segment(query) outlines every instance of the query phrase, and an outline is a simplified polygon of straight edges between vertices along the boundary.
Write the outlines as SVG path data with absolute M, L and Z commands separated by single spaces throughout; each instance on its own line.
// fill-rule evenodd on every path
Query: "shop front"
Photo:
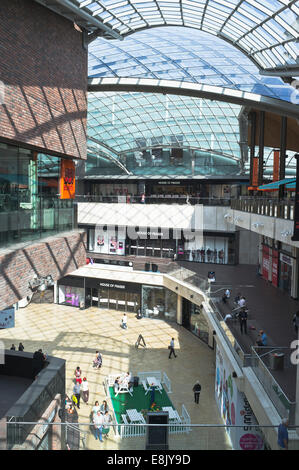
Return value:
M 75 307 L 79 307 L 85 300 L 85 296 L 84 279 L 79 277 L 73 276 L 67 276 L 59 280 L 58 287 L 58 304 L 65 305 Z
M 203 341 L 208 344 L 209 342 L 209 329 L 208 324 L 202 312 L 201 306 L 199 306 L 184 298 L 183 297 L 182 304 L 182 326 L 186 328 Z
M 140 312 L 144 317 L 162 319 L 169 321 L 176 321 L 177 313 L 177 294 L 164 287 L 119 281 L 114 281 L 102 279 L 74 276 L 68 276 L 58 281 L 58 303 L 64 305 L 84 308 L 94 307 L 130 313 L 136 313 Z
M 279 288 L 291 295 L 292 279 L 293 269 L 293 265 L 294 259 L 290 256 L 281 252 L 280 251 L 279 260 Z
M 126 254 L 131 255 L 148 257 L 169 258 L 173 259 L 175 253 L 178 245 L 183 243 L 182 239 L 176 240 L 173 236 L 173 230 L 171 229 L 155 228 L 155 229 L 147 227 L 137 227 L 133 233 L 134 237 L 130 237 L 130 230 L 128 230 L 126 242 Z

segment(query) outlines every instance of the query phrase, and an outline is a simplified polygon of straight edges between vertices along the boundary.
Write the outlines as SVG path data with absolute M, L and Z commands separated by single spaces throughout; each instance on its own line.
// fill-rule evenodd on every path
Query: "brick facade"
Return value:
M 0 139 L 20 144 L 24 143 L 38 150 L 78 158 L 86 159 L 87 77 L 87 53 L 82 44 L 82 33 L 76 29 L 71 22 L 31 0 L 1 0 L 0 5 L 0 80 L 4 85 L 4 104 L 0 104 Z
M 86 234 L 82 231 L 73 231 L 44 239 L 22 248 L 0 255 L 0 309 L 13 304 L 33 293 L 28 286 L 29 281 L 33 280 L 34 276 L 43 276 L 52 275 L 53 279 L 57 280 L 74 271 L 80 267 L 86 265 Z

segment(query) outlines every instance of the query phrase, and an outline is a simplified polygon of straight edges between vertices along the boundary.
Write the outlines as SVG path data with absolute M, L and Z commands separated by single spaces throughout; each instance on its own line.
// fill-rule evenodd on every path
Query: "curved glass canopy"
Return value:
M 97 0 L 70 0 L 80 6 L 78 10 L 101 22 L 105 28 L 110 28 L 111 32 L 124 36 L 131 34 L 139 30 L 162 26 L 183 26 L 204 31 L 227 41 L 246 54 L 259 68 L 272 70 L 278 68 L 285 70 L 293 67 L 298 69 L 298 46 L 297 42 L 299 27 L 299 0 L 155 0 L 111 0 L 107 1 Z
M 117 40 L 109 41 L 99 38 L 89 45 L 89 83 L 92 84 L 101 79 L 115 78 L 119 86 L 124 78 L 148 79 L 148 83 L 159 80 L 175 81 L 186 84 L 190 83 L 217 87 L 221 90 L 226 89 L 237 90 L 241 93 L 240 99 L 244 98 L 242 93 L 251 93 L 254 100 L 258 101 L 260 96 L 282 100 L 289 103 L 294 103 L 294 88 L 283 82 L 281 78 L 261 76 L 257 67 L 241 52 L 222 40 L 206 33 L 188 28 L 170 27 L 166 28 L 159 28 L 138 32 L 122 41 Z

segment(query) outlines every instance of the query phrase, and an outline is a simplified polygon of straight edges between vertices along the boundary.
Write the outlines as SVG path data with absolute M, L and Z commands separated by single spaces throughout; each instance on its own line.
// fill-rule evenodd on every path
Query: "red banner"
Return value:
M 268 280 L 269 276 L 269 249 L 267 246 L 263 246 L 262 255 L 262 277 L 266 280 Z
M 272 249 L 272 285 L 275 285 L 273 286 L 278 287 L 278 269 L 279 259 L 278 250 Z
M 279 167 L 280 155 L 279 150 L 274 150 L 273 165 L 273 182 L 279 181 Z

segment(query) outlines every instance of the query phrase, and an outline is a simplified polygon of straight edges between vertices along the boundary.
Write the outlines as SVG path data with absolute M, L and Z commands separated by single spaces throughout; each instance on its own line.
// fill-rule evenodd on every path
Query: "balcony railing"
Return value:
M 184 195 L 157 195 L 147 196 L 143 199 L 141 195 L 127 196 L 113 195 L 109 196 L 93 195 L 76 195 L 76 202 L 80 203 L 84 202 L 105 203 L 114 203 L 143 204 L 181 204 L 196 205 L 198 204 L 212 206 L 229 206 L 231 201 L 230 198 L 206 197 L 196 197 Z
M 237 210 L 253 213 L 266 216 L 280 218 L 290 220 L 294 220 L 294 201 L 291 199 L 283 200 L 264 198 L 246 197 L 242 198 L 231 200 L 231 208 Z

